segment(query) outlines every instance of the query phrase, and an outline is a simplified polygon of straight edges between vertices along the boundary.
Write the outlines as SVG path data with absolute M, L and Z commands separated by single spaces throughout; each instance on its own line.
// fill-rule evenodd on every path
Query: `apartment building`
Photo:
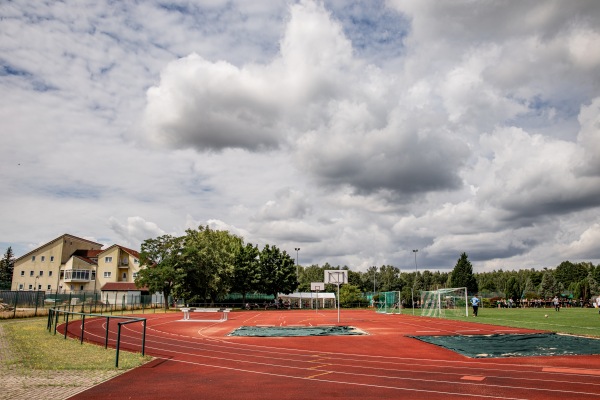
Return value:
M 119 245 L 113 245 L 103 250 L 101 244 L 68 234 L 64 234 L 15 260 L 11 290 L 34 290 L 50 292 L 69 293 L 85 291 L 90 292 L 96 292 L 101 291 L 104 285 L 109 284 L 112 290 L 120 285 L 130 288 L 142 266 L 139 262 L 139 252 Z

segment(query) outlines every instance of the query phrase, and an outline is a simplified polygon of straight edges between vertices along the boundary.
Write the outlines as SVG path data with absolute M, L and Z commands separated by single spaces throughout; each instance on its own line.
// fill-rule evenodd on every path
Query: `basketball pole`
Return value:
M 338 281 L 337 286 L 337 291 L 338 299 L 337 297 L 338 313 L 338 324 L 340 321 L 340 285 Z

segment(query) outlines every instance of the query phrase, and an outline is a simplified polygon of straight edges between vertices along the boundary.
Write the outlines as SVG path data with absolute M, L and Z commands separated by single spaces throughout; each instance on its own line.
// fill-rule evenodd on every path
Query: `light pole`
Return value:
M 415 304 L 414 297 L 414 292 L 416 284 L 417 276 L 418 272 L 417 263 L 417 255 L 418 249 L 414 249 L 411 251 L 413 251 L 415 259 L 415 278 L 413 282 L 412 300 L 413 308 L 413 316 L 414 314 L 414 302 Z
M 298 247 L 296 247 L 295 250 L 297 254 L 296 260 L 297 270 L 297 277 L 299 280 L 299 268 L 298 257 L 298 253 L 300 250 L 300 248 Z
M 374 266 L 374 278 L 373 276 L 374 286 L 373 295 L 375 295 L 376 289 L 376 274 L 377 268 L 378 267 Z

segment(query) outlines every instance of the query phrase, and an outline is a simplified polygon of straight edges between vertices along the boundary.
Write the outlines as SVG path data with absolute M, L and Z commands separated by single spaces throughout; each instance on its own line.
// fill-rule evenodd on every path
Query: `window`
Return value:
M 103 276 L 105 277 L 103 278 L 110 278 L 111 276 L 111 272 L 109 271 L 105 271 Z
M 83 291 L 84 286 L 82 285 L 80 285 L 80 291 Z
M 41 256 L 41 262 L 44 262 L 45 260 L 45 256 Z
M 47 285 L 47 290 L 50 291 L 51 291 L 51 285 Z
M 54 260 L 54 256 L 50 256 L 50 262 L 53 262 Z
M 25 271 L 21 271 L 20 276 L 24 277 L 25 275 Z
M 138 264 L 139 262 L 139 260 L 138 259 L 134 259 L 134 264 Z
M 42 285 L 40 283 L 38 286 L 38 290 L 41 290 L 42 289 Z
M 34 271 L 31 270 L 30 273 L 30 277 L 33 277 L 34 275 Z
M 49 276 L 50 278 L 53 274 L 53 271 L 49 271 L 48 277 Z
M 18 289 L 22 291 L 24 287 L 24 285 L 23 284 L 19 284 L 19 288 Z
M 107 256 L 106 258 L 105 256 L 105 263 L 112 263 L 112 257 Z
M 39 275 L 41 278 L 44 274 L 44 271 L 39 271 Z
M 133 275 L 133 279 L 137 279 L 137 278 L 139 274 L 138 272 L 134 272 Z
M 127 279 L 127 273 L 124 272 L 122 275 L 122 279 L 125 280 Z
M 28 290 L 33 290 L 33 285 L 31 284 L 28 285 Z
M 35 256 L 36 255 L 32 256 L 31 261 L 34 262 L 35 260 Z
M 96 280 L 96 272 L 97 271 L 93 270 L 91 276 L 91 280 L 94 281 Z

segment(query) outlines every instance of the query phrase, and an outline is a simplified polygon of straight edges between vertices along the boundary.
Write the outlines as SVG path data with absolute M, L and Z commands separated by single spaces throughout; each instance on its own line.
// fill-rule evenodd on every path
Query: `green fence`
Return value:
M 116 293 L 104 294 L 97 292 L 50 293 L 42 291 L 0 291 L 0 301 L 3 305 L 3 310 L 0 314 L 0 318 L 11 318 L 47 315 L 50 308 L 57 308 L 64 311 L 86 313 L 101 313 L 99 314 L 122 312 L 129 310 L 141 310 L 143 314 L 147 310 L 154 310 L 164 308 L 164 302 L 162 296 L 152 295 L 140 295 L 132 293 Z

